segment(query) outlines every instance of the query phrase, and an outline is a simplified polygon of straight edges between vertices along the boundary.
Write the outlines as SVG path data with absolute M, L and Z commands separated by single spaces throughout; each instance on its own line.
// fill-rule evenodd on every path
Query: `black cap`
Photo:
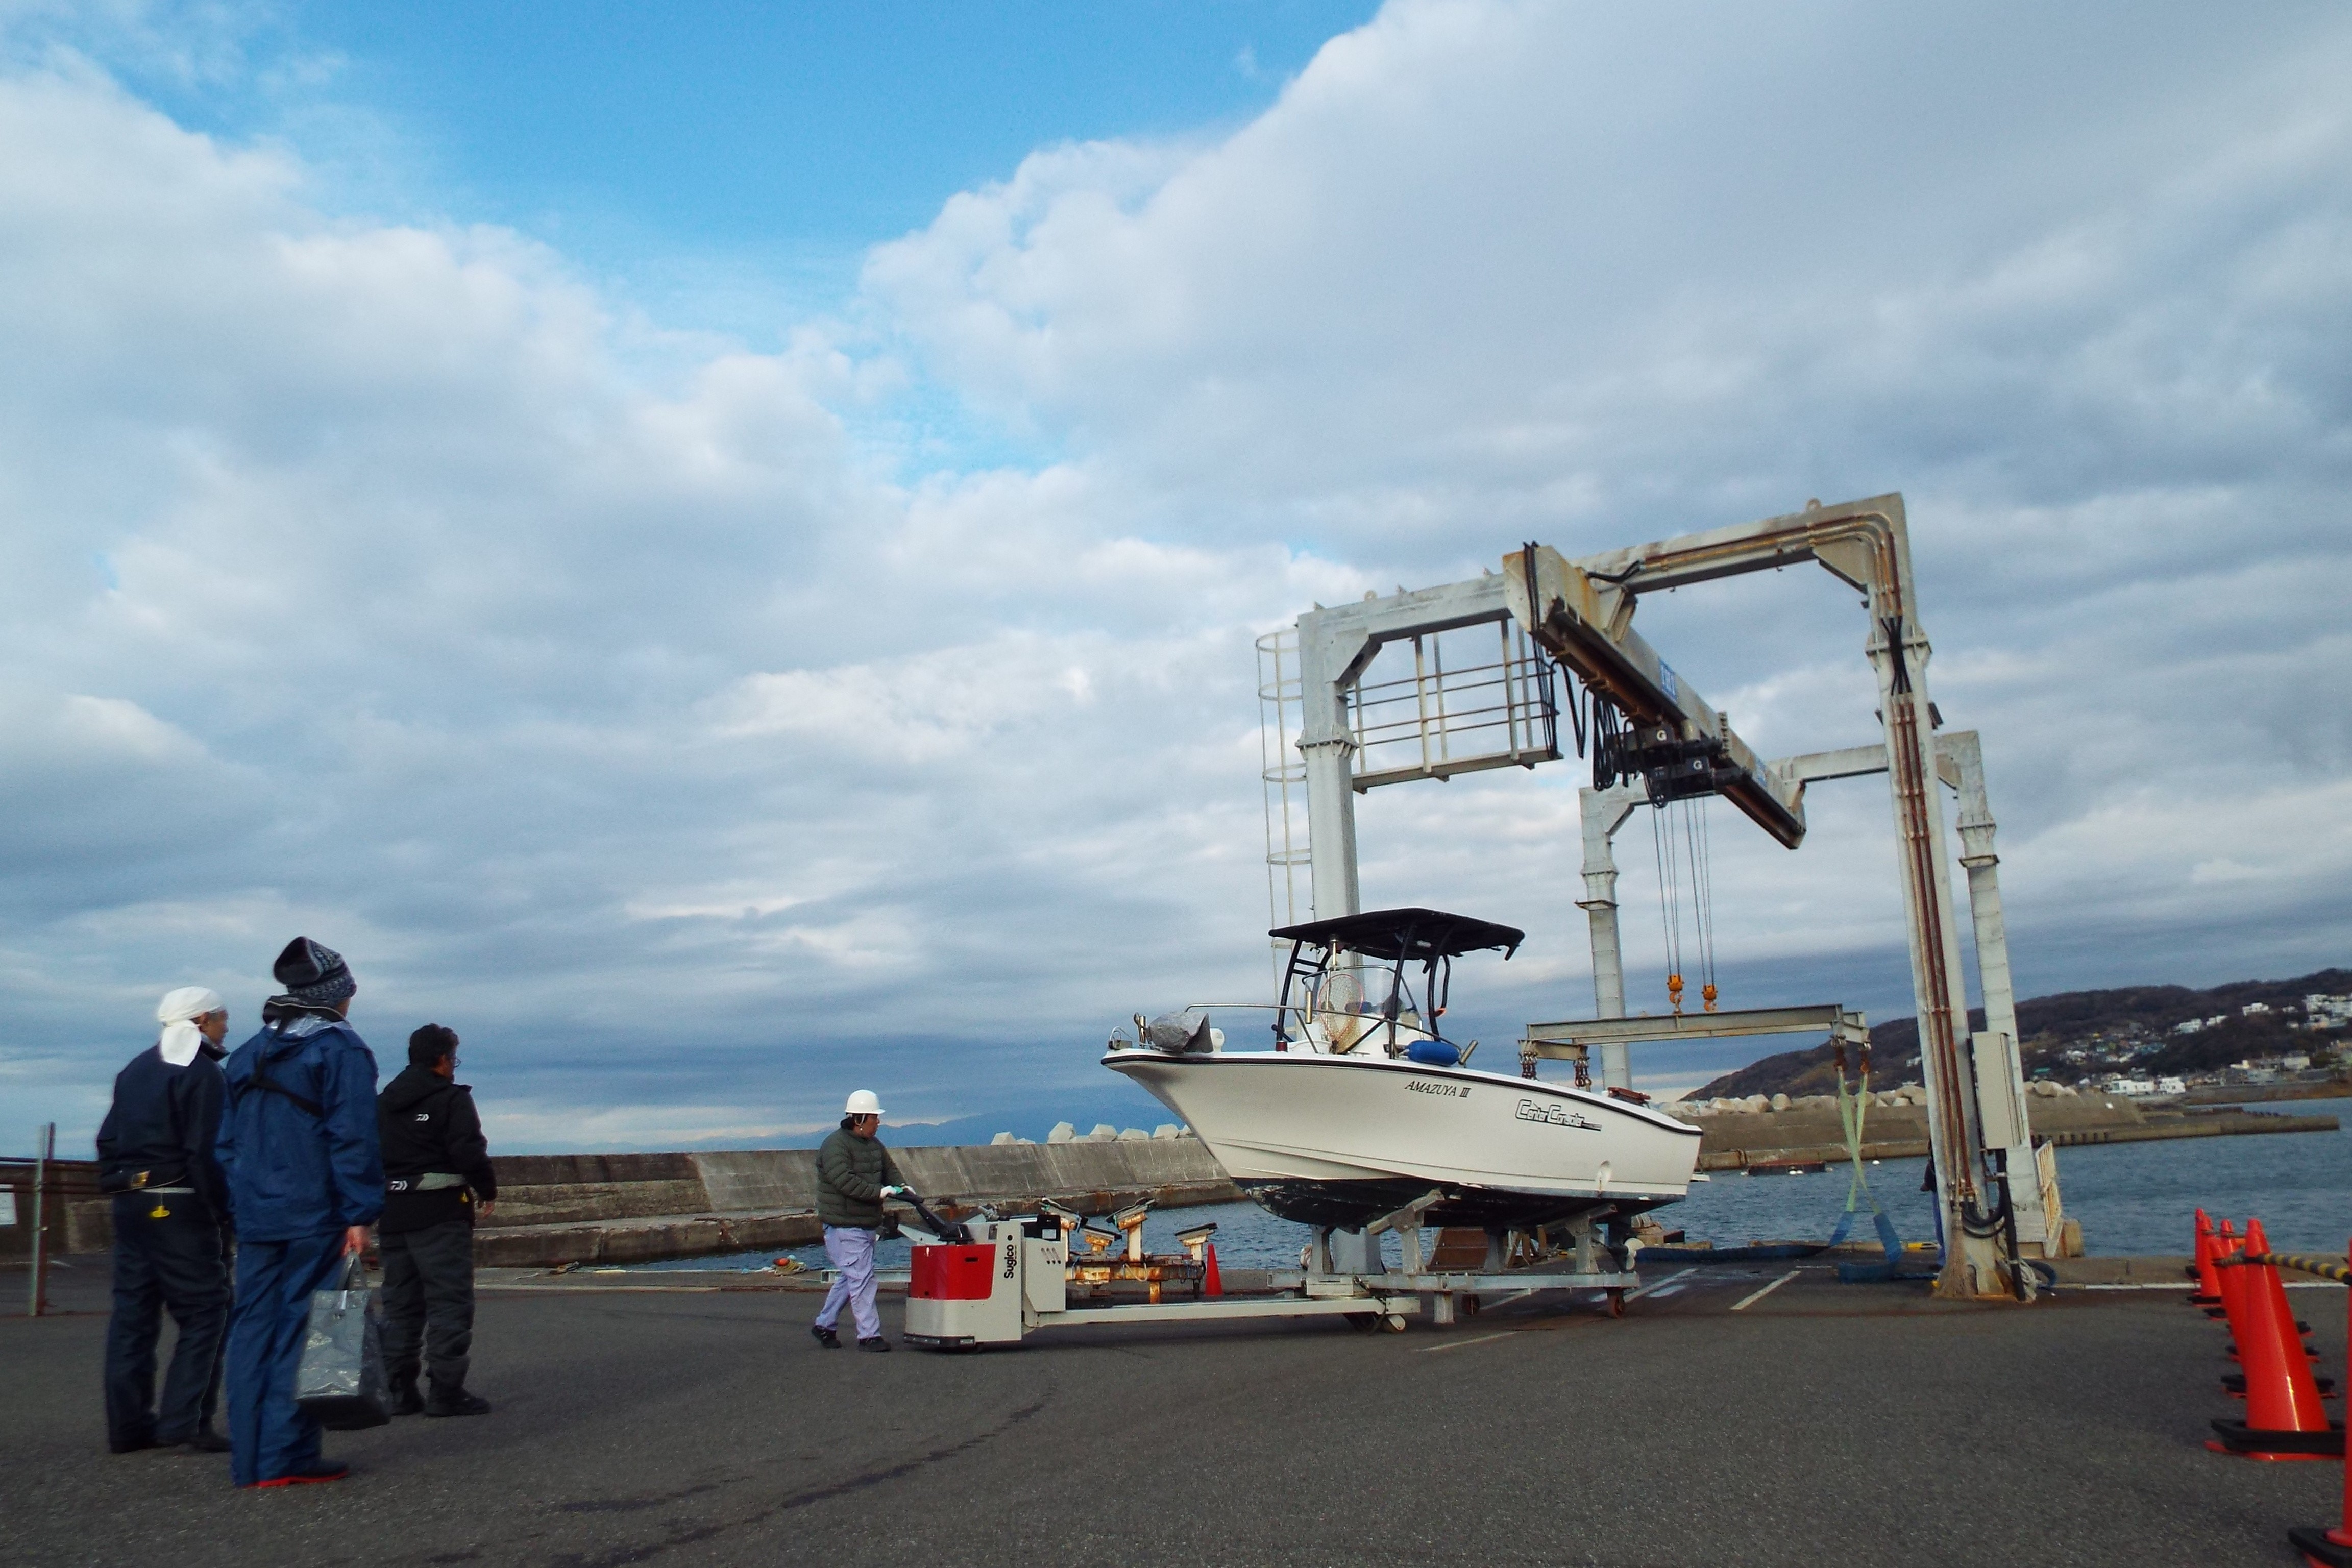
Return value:
M 357 987 L 341 955 L 306 937 L 296 937 L 279 954 L 272 969 L 277 981 L 295 1001 L 312 1004 L 332 1004 L 354 994 Z

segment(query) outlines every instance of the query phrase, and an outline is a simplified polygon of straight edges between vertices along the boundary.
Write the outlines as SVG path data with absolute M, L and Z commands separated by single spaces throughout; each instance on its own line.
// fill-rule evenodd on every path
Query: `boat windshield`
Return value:
M 1349 1002 L 1346 987 L 1327 986 L 1320 994 L 1304 994 L 1283 1005 L 1256 1003 L 1197 1003 L 1188 1005 L 1180 1016 L 1197 1016 L 1213 1024 L 1212 1050 L 1223 1050 L 1225 1037 L 1247 1029 L 1247 1021 L 1225 1016 L 1242 1012 L 1276 1017 L 1277 1048 L 1338 1055 L 1356 1053 L 1408 1056 L 1415 1045 L 1433 1042 L 1456 1051 L 1452 1042 L 1444 1042 L 1407 996 L 1394 1021 L 1385 1018 L 1377 1007 Z M 1339 970 L 1330 978 L 1357 983 L 1355 971 Z M 1123 1031 L 1113 1040 L 1113 1049 L 1133 1045 Z M 1392 1026 L 1398 1049 L 1383 1050 Z M 1456 1050 L 1458 1060 L 1468 1060 L 1467 1047 Z
M 1452 959 L 1461 953 L 1498 949 L 1507 960 L 1525 938 L 1521 931 L 1442 911 L 1412 908 L 1367 912 L 1278 929 L 1270 934 L 1293 942 L 1274 1020 L 1275 1049 L 1285 1052 L 1294 1047 L 1341 1055 L 1367 1048 L 1433 1065 L 1449 1065 L 1463 1059 L 1463 1053 L 1442 1037 L 1440 1022 L 1447 1007 Z M 1415 965 L 1421 970 L 1418 987 L 1409 972 Z

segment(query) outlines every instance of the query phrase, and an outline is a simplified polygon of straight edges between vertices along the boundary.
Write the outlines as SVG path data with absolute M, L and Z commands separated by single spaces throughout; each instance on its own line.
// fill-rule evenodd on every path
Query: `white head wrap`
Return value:
M 218 993 L 203 986 L 184 986 L 166 993 L 157 1006 L 156 1018 L 164 1027 L 157 1046 L 163 1059 L 173 1066 L 186 1066 L 194 1059 L 205 1038 L 194 1021 L 226 1006 Z

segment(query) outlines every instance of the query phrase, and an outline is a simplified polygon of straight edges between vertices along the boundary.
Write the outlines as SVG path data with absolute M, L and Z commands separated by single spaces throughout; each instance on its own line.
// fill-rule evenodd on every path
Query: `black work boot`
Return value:
M 416 1377 L 414 1373 L 394 1378 L 391 1383 L 391 1395 L 390 1415 L 396 1416 L 415 1415 L 424 1412 L 425 1405 L 419 1390 Z
M 892 1348 L 889 1342 L 882 1337 L 877 1336 L 870 1338 L 862 1338 L 857 1341 L 858 1350 L 866 1352 L 887 1352 Z
M 840 1341 L 836 1331 L 831 1328 L 813 1324 L 809 1331 L 824 1349 L 834 1350 L 841 1348 Z
M 428 1417 L 469 1416 L 488 1414 L 491 1408 L 489 1402 L 465 1390 L 462 1384 L 446 1384 L 436 1380 L 432 1383 L 432 1393 L 423 1405 L 423 1414 Z

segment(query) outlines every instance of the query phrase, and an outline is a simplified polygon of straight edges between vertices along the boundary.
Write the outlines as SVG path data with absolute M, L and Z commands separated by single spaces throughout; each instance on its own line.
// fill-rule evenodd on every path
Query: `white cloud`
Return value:
M 2276 973 L 2343 959 L 2352 646 L 2342 633 L 2352 295 L 2352 28 L 2326 8 L 2281 9 L 2265 30 L 2215 15 L 1611 9 L 1402 0 L 1322 52 L 1260 119 L 1226 137 L 1050 147 L 870 258 L 857 323 L 782 322 L 773 355 L 649 320 L 542 244 L 494 226 L 350 217 L 301 151 L 193 135 L 73 57 L 16 47 L 0 101 L 0 844 L 10 855 L 0 1077 L 71 1124 L 144 1030 L 148 993 L 197 976 L 252 1011 L 275 948 L 299 928 L 351 952 L 383 1048 L 427 1015 L 460 1025 L 503 1137 L 546 1144 L 767 1135 L 823 1124 L 847 1075 L 927 1117 L 1006 1105 L 1031 1083 L 1088 1084 L 1102 1028 L 1139 1006 L 1256 988 L 1265 971 L 1252 638 L 1312 603 L 1472 574 L 1528 536 L 1586 550 L 1895 487 L 1908 492 L 1942 709 L 1984 732 L 2026 987 Z M 1582 1004 L 1571 768 L 1384 791 L 1361 802 L 1368 897 L 1456 904 L 1528 926 L 1528 951 L 1488 984 L 1476 1026 Z M 1883 784 L 1817 792 L 1814 840 L 1797 857 L 1717 827 L 1725 958 L 1757 999 L 1822 991 L 1905 1011 Z M 1873 703 L 1852 596 L 1821 574 L 1786 574 L 1651 600 L 1644 629 L 1769 750 L 1811 751 L 1868 738 Z M 961 400 L 985 465 L 942 463 L 895 420 Z M 1637 969 L 1652 945 L 1639 820 L 1626 830 L 1627 925 Z
M 983 647 L 952 647 L 891 661 L 820 669 L 761 673 L 744 677 L 709 705 L 717 735 L 726 739 L 792 735 L 854 754 L 912 764 L 939 763 L 1011 738 L 1011 731 L 1071 719 L 1090 700 L 1095 679 L 1084 663 L 1087 650 L 1017 635 Z M 1099 644 L 1090 651 L 1098 658 L 1107 651 Z
M 2025 928 L 2081 919 L 2089 888 L 2038 879 L 2027 844 L 2153 793 L 2168 808 L 2104 845 L 2119 865 L 2101 916 L 2129 925 L 2195 852 L 2179 835 L 2213 802 L 2278 844 L 2326 837 L 2326 809 L 2306 783 L 2352 760 L 2343 706 L 2314 699 L 2352 677 L 2329 586 L 2352 580 L 2344 509 L 2352 410 L 2339 369 L 2352 303 L 2352 122 L 2335 87 L 2352 54 L 2341 16 L 2297 8 L 2260 36 L 2193 11 L 1918 18 L 1830 5 L 1773 14 L 1702 7 L 1638 17 L 1592 7 L 1399 4 L 1323 55 L 1260 121 L 1141 186 L 1145 167 L 1093 149 L 1043 153 L 923 233 L 877 249 L 866 283 L 916 347 L 991 408 L 1011 406 L 1215 536 L 1278 533 L 1419 583 L 1466 573 L 1526 535 L 1589 549 L 1900 485 L 1909 492 L 1943 708 L 1985 731 Z M 1873 704 L 1850 597 L 1823 580 L 1774 579 L 1696 590 L 1644 606 L 1644 626 L 1769 750 L 1809 751 L 1867 738 Z M 2348 930 L 2323 859 L 2284 857 L 2294 903 L 2333 910 L 2280 952 L 2259 924 L 2243 942 L 2174 939 L 2131 960 L 2135 973 L 2194 959 L 2286 968 L 2340 956 Z M 1419 798 L 1378 819 L 1402 863 L 1443 865 Z M 1801 858 L 1740 846 L 1757 878 L 1803 878 L 1823 847 Z

